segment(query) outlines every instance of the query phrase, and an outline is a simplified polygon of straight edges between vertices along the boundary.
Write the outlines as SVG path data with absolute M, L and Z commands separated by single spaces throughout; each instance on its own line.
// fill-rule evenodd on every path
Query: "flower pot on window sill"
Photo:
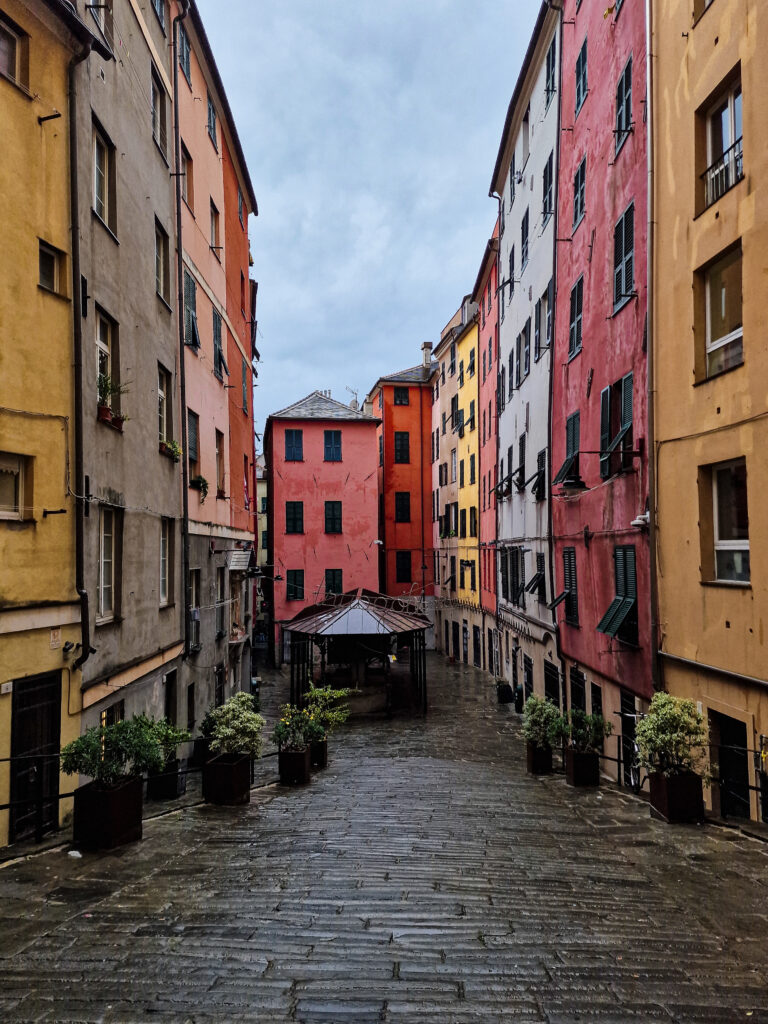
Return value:
M 97 418 L 99 422 L 110 424 L 112 423 L 112 413 L 111 408 L 107 405 L 103 405 L 99 404 L 97 407 Z
M 180 460 L 180 456 L 166 441 L 159 441 L 159 452 L 177 464 Z
M 111 425 L 120 432 L 123 432 L 124 417 L 118 414 L 113 413 L 111 419 Z

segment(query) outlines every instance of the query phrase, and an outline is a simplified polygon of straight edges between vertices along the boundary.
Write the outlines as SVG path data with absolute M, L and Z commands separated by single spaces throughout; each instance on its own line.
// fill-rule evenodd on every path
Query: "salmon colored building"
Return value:
M 324 599 L 326 595 L 361 587 L 378 591 L 378 473 L 377 430 L 379 419 L 330 398 L 330 393 L 315 391 L 300 401 L 267 417 L 264 436 L 268 495 L 268 557 L 263 586 L 271 615 L 270 646 L 277 666 L 290 657 L 289 632 L 282 626 L 301 610 Z
M 423 364 L 380 378 L 368 396 L 367 402 L 381 420 L 378 431 L 379 527 L 378 538 L 384 542 L 379 547 L 379 590 L 391 596 L 415 596 L 429 603 L 430 613 L 434 594 L 433 555 L 431 516 L 431 464 L 434 447 L 431 422 L 432 393 L 430 379 L 435 367 L 432 362 L 430 342 L 422 346 Z

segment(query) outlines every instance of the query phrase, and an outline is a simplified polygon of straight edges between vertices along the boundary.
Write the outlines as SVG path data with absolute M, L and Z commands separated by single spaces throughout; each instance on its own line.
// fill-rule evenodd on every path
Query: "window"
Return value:
M 704 273 L 705 308 L 706 312 L 706 376 L 709 377 L 740 365 L 743 361 L 742 290 L 742 253 L 740 247 L 718 258 Z
M 509 253 L 509 277 L 510 299 L 514 293 L 514 289 L 515 281 L 514 277 L 515 269 L 515 255 L 514 246 L 511 246 Z
M 163 442 L 171 440 L 172 436 L 171 407 L 171 374 L 163 367 L 158 364 L 158 417 L 159 441 Z
M 515 160 L 515 154 L 513 151 L 510 166 L 510 187 L 509 191 L 510 203 L 510 208 L 513 203 L 515 198 L 516 177 Z
M 173 539 L 173 521 L 168 518 L 161 518 L 160 547 L 160 605 L 165 606 L 172 603 L 171 597 L 172 579 L 171 580 L 173 561 L 172 553 Z
M 499 556 L 500 578 L 500 585 L 501 595 L 504 600 L 509 600 L 509 585 L 508 564 L 507 553 L 506 549 L 501 549 Z
M 216 603 L 215 607 L 216 623 L 216 638 L 220 639 L 226 634 L 227 593 L 226 592 L 226 569 L 223 567 L 217 567 L 216 572 Z
M 582 342 L 583 298 L 583 275 L 577 281 L 571 290 L 570 299 L 570 316 L 569 339 L 569 358 L 574 356 L 581 350 Z
M 524 169 L 529 156 L 530 136 L 530 103 L 524 114 L 522 124 L 522 168 Z
M 64 291 L 64 277 L 63 268 L 64 254 L 57 249 L 39 240 L 39 286 L 47 290 L 62 295 Z
M 409 447 L 409 433 L 405 432 L 395 431 L 394 436 L 394 462 L 397 464 L 407 464 L 410 462 Z
M 379 433 L 378 437 L 379 459 L 379 465 L 383 466 L 384 459 L 383 442 L 383 434 Z
M 546 60 L 545 81 L 545 101 L 547 108 L 555 93 L 556 87 L 556 72 L 557 68 L 556 61 L 556 40 L 553 38 L 547 52 Z
M 191 48 L 189 38 L 183 23 L 179 22 L 178 29 L 179 64 L 189 84 L 191 85 Z
M 190 209 L 194 210 L 194 186 L 193 161 L 186 147 L 181 142 L 181 172 L 182 176 L 181 181 L 182 197 Z
M 506 206 L 504 198 L 502 200 L 501 209 L 500 213 L 499 222 L 499 232 L 500 236 L 503 236 L 505 232 Z
M 331 534 L 342 534 L 342 501 L 325 501 L 325 532 Z
M 244 223 L 245 218 L 244 207 L 244 200 L 242 191 L 238 185 L 238 216 L 242 227 L 244 228 L 245 224 Z
M 463 488 L 465 484 L 465 463 L 463 459 L 459 461 L 459 488 Z
M 518 438 L 518 464 L 517 468 L 514 472 L 514 481 L 518 491 L 523 491 L 526 483 L 526 435 L 523 431 Z M 510 463 L 511 463 L 512 453 L 510 449 Z M 511 473 L 511 464 L 509 468 Z
M 542 228 L 545 226 L 554 212 L 554 189 L 553 166 L 554 160 L 552 151 L 544 168 L 543 177 L 542 199 L 543 203 L 542 212 L 543 217 Z
M 452 483 L 456 482 L 457 476 L 457 450 L 452 448 L 451 455 L 451 473 L 450 482 Z
M 574 176 L 573 227 L 574 231 L 585 215 L 585 192 L 586 170 L 586 155 L 580 163 Z
M 116 575 L 115 571 L 116 553 L 116 514 L 114 510 L 106 506 L 101 506 L 99 513 L 99 563 L 98 586 L 98 607 L 97 612 L 99 620 L 106 621 L 114 618 L 116 608 L 115 593 L 115 587 Z
M 193 649 L 200 649 L 200 596 L 201 592 L 200 575 L 200 569 L 190 569 L 189 574 L 189 593 L 190 597 L 189 642 Z
M 619 470 L 631 466 L 631 462 L 633 414 L 633 374 L 629 373 L 616 383 L 603 389 L 601 393 L 600 464 L 600 477 L 606 479 Z
M 215 434 L 215 462 L 217 490 L 217 497 L 223 497 L 225 484 L 225 465 L 224 442 L 224 434 L 216 429 Z
M 714 555 L 713 572 L 706 574 L 718 581 L 745 583 L 750 581 L 750 557 L 746 461 L 744 457 L 728 462 L 715 465 L 710 468 L 712 533 L 714 538 Z M 711 518 L 703 508 L 701 517 L 702 526 Z M 711 556 L 702 560 L 704 566 L 711 561 Z
M 152 0 L 152 6 L 160 24 L 165 32 L 165 0 Z
M 96 313 L 96 337 L 98 380 L 98 401 L 100 405 L 108 405 L 114 412 L 118 412 L 119 396 L 119 366 L 115 350 L 115 332 L 113 322 L 97 308 Z
M 226 692 L 226 686 L 227 674 L 225 666 L 222 664 L 214 666 L 214 704 L 217 708 L 224 703 Z
M 247 415 L 248 411 L 248 389 L 249 379 L 248 364 L 244 358 L 242 362 L 241 372 L 242 378 L 241 382 L 242 386 L 242 409 Z
M 100 726 L 105 727 L 114 725 L 117 723 L 125 720 L 125 700 L 120 700 L 115 702 L 100 712 Z
M 260 513 L 265 515 L 268 511 L 268 499 L 266 496 L 262 496 L 260 500 Z
M 635 548 L 629 544 L 614 547 L 615 595 L 608 609 L 596 627 L 598 632 L 631 644 L 638 644 L 637 591 Z
M 114 176 L 115 158 L 114 148 L 102 131 L 94 125 L 94 146 L 93 150 L 94 166 L 93 195 L 93 208 L 97 216 L 114 232 L 115 228 Z
M 530 371 L 530 360 L 531 348 L 530 344 L 531 336 L 531 320 L 528 316 L 522 334 L 523 362 L 523 377 L 527 377 Z
M 187 730 L 191 733 L 194 729 L 196 720 L 195 719 L 195 683 L 193 682 L 187 685 L 186 695 L 187 715 Z
M 579 480 L 580 417 L 580 412 L 575 412 L 566 419 L 566 459 L 553 480 L 553 484 L 562 484 L 566 486 Z
M 742 103 L 741 83 L 737 80 L 720 98 L 708 114 L 706 120 L 707 142 L 707 168 L 703 174 L 705 206 L 709 206 L 743 178 Z
M 411 551 L 396 551 L 396 583 L 412 583 L 411 556 Z
M 470 350 L 467 371 L 470 378 L 474 376 L 475 370 L 475 350 L 474 348 Z
M 332 594 L 339 594 L 343 593 L 342 578 L 342 569 L 325 569 L 325 590 L 327 595 Z
M 578 625 L 578 602 L 575 547 L 565 547 L 563 551 L 563 563 L 565 598 L 565 621 L 572 625 Z
M 287 570 L 286 577 L 286 601 L 304 600 L 304 570 Z
M 286 501 L 285 505 L 286 523 L 285 532 L 288 534 L 303 534 L 303 501 Z
M 4 20 L 0 20 L 0 73 L 17 84 L 24 85 L 26 76 L 22 74 L 22 55 L 24 38 L 21 33 Z
M 170 296 L 170 271 L 169 248 L 169 236 L 156 219 L 155 224 L 155 285 L 157 294 L 168 304 Z
M 544 553 L 536 552 L 536 572 L 524 590 L 528 593 L 535 594 L 537 599 L 541 603 L 546 603 L 545 557 Z
M 475 506 L 471 506 L 469 510 L 469 536 L 475 538 L 477 537 L 477 509 Z
M 516 546 L 508 549 L 509 571 L 509 599 L 513 605 L 525 608 L 525 575 L 524 552 L 522 548 Z
M 187 410 L 187 448 L 190 476 L 194 476 L 198 474 L 199 452 L 199 416 L 191 410 Z
M 21 520 L 25 518 L 31 518 L 32 512 L 31 460 L 23 456 L 0 451 L 0 520 Z
M 217 120 L 216 109 L 210 93 L 208 93 L 207 100 L 207 128 L 209 136 L 215 149 L 218 149 L 217 140 Z
M 588 92 L 587 71 L 587 40 L 585 38 L 580 51 L 577 57 L 575 71 L 575 112 L 577 115 L 581 108 Z
M 410 504 L 410 492 L 395 492 L 395 522 L 410 523 L 411 519 Z
M 469 482 L 471 485 L 476 483 L 476 458 L 474 454 L 471 454 L 469 460 Z
M 614 312 L 618 309 L 635 294 L 633 290 L 634 225 L 634 204 L 632 203 L 616 224 L 614 234 Z
M 223 372 L 229 377 L 228 367 L 224 356 L 222 344 L 222 317 L 218 310 L 214 307 L 213 312 L 213 331 L 214 353 L 214 373 L 219 380 L 223 380 Z
M 324 433 L 324 461 L 337 462 L 342 461 L 342 451 L 341 430 L 326 430 Z
M 186 269 L 184 275 L 184 305 L 185 327 L 185 344 L 198 350 L 201 346 L 196 314 L 196 281 Z
M 299 429 L 285 429 L 285 461 L 303 461 L 303 431 Z
M 533 493 L 536 501 L 542 501 L 546 494 L 546 449 L 537 452 L 537 474 L 534 480 L 533 487 Z
M 616 114 L 615 147 L 617 153 L 621 147 L 632 129 L 631 113 L 632 109 L 632 58 L 630 57 L 618 81 L 616 97 Z
M 586 676 L 575 666 L 571 666 L 570 671 L 570 696 L 572 709 L 581 711 L 586 713 Z
M 521 221 L 521 271 L 525 269 L 528 261 L 529 249 L 529 211 L 527 208 Z
M 151 70 L 151 95 L 152 129 L 153 138 L 165 157 L 167 150 L 167 134 L 166 93 L 154 66 Z
M 219 212 L 212 199 L 210 202 L 210 247 L 218 257 L 220 247 L 220 221 Z
M 406 387 L 394 387 L 394 405 L 409 405 L 409 389 Z

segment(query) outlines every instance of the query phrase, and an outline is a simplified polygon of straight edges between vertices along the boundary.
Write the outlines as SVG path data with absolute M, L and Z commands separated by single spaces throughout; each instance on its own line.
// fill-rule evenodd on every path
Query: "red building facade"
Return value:
M 374 591 L 378 590 L 378 486 L 377 419 L 332 399 L 329 394 L 315 391 L 304 399 L 268 417 L 264 437 L 268 485 L 268 559 L 265 571 L 265 584 L 272 621 L 270 641 L 276 665 L 289 657 L 283 624 L 307 606 L 323 601 L 327 593 L 338 593 L 360 587 Z
M 555 340 L 551 436 L 556 589 L 561 648 L 567 682 L 564 689 L 569 706 L 602 713 L 625 738 L 618 749 L 631 754 L 632 713 L 652 695 L 649 550 L 645 511 L 648 507 L 646 321 L 647 150 L 644 117 L 646 86 L 645 7 L 624 2 L 604 18 L 604 6 L 565 0 L 562 25 L 561 146 L 558 197 Z

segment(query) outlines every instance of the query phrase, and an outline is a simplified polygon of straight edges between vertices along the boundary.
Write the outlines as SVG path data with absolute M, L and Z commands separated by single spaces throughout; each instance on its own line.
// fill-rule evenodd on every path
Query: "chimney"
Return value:
M 356 412 L 359 410 L 359 405 L 357 399 L 353 397 L 349 404 L 350 409 Z
M 363 411 L 365 415 L 373 417 L 373 404 L 371 400 L 366 399 L 363 405 Z
M 431 364 L 432 343 L 426 342 L 421 345 L 423 356 L 423 365 L 428 368 Z

